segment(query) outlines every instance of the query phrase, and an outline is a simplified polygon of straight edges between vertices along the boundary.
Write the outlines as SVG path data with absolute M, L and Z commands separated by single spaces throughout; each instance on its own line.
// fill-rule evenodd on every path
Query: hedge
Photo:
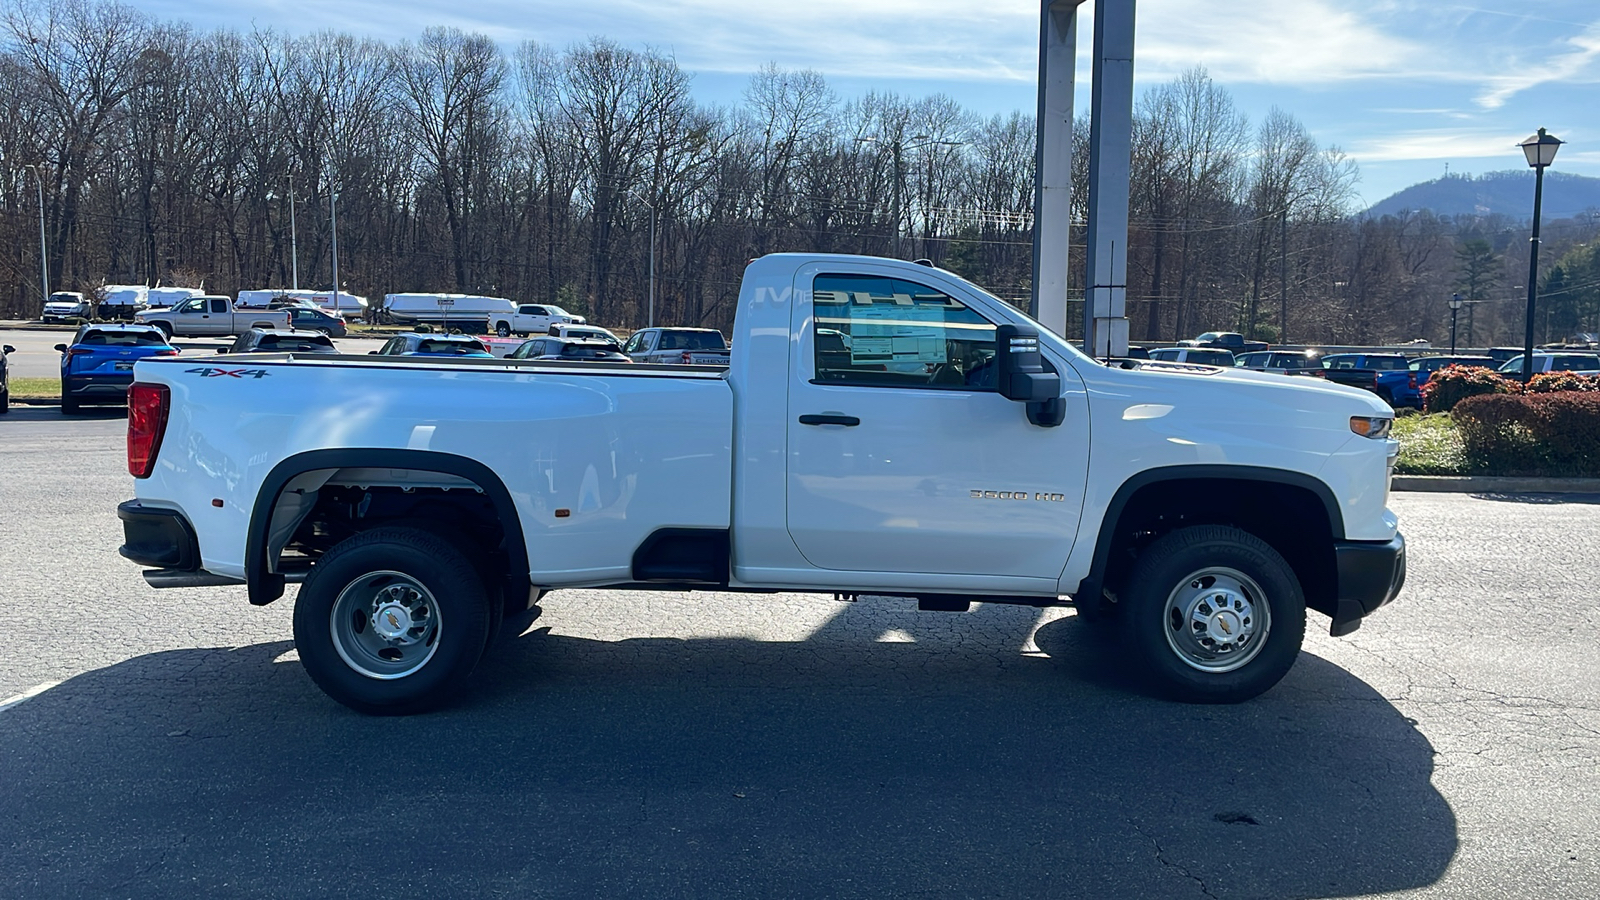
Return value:
M 1467 463 L 1472 470 L 1500 475 L 1558 477 L 1600 477 L 1600 392 L 1586 390 L 1555 393 L 1495 394 L 1469 397 L 1456 404 L 1451 415 L 1461 439 Z
M 1522 384 L 1503 377 L 1490 369 L 1452 365 L 1435 372 L 1421 390 L 1424 408 L 1428 412 L 1450 412 L 1457 404 L 1470 397 L 1489 395 L 1504 395 L 1520 393 Z

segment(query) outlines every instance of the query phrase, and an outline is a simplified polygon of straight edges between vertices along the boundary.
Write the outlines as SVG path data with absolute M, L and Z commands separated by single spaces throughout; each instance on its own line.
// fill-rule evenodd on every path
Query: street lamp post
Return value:
M 339 192 L 334 191 L 330 196 L 331 248 L 333 283 L 332 306 L 337 314 L 339 308 L 339 275 L 337 245 L 337 225 L 336 206 Z
M 27 168 L 32 169 L 36 177 L 36 182 L 38 197 L 40 236 L 41 274 L 42 300 L 41 304 L 49 302 L 50 293 L 49 286 L 44 202 L 42 192 L 42 174 L 37 164 L 28 164 Z
M 1453 357 L 1456 353 L 1457 341 L 1457 319 L 1459 311 L 1463 305 L 1463 301 L 1459 293 L 1454 293 L 1449 302 L 1449 307 L 1451 311 L 1451 331 L 1450 352 Z
M 288 189 L 289 209 L 291 224 L 291 253 L 292 275 L 292 289 L 298 290 L 298 270 L 297 231 L 295 221 L 295 197 L 293 188 L 292 173 L 287 177 Z M 335 298 L 335 307 L 337 310 L 337 298 Z
M 1537 291 L 1537 274 L 1541 211 L 1543 170 L 1551 164 L 1562 141 L 1550 135 L 1541 127 L 1538 132 L 1521 143 L 1528 165 L 1536 170 L 1536 180 L 1530 254 L 1527 303 L 1525 319 L 1525 335 L 1522 376 L 1524 383 L 1530 382 L 1533 373 L 1534 325 Z

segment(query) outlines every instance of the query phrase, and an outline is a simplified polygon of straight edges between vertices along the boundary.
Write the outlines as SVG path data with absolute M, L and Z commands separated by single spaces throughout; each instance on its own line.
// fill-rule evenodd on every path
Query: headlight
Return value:
M 1386 439 L 1390 434 L 1394 420 L 1390 417 L 1353 417 L 1349 419 L 1350 428 L 1354 433 L 1365 437 L 1377 440 Z

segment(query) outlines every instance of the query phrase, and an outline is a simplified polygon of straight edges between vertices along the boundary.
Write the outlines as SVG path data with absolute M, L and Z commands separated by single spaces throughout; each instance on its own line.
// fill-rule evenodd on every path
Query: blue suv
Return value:
M 163 332 L 154 327 L 142 325 L 98 324 L 82 326 L 70 344 L 56 344 L 55 349 L 61 353 L 62 414 L 74 414 L 84 403 L 123 403 L 134 377 L 133 366 L 138 359 L 154 356 L 176 356 L 180 352 L 171 346 Z

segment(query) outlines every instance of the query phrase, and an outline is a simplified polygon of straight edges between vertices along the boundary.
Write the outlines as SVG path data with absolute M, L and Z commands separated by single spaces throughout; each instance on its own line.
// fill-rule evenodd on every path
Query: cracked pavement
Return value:
M 0 713 L 0 896 L 579 896 L 1082 897 L 1263 898 L 1375 896 L 1517 898 L 1600 897 L 1600 687 L 1590 586 L 1600 574 L 1600 497 L 1398 495 L 1393 502 L 1410 543 L 1410 579 L 1403 596 L 1346 639 L 1327 638 L 1325 618 L 1312 614 L 1305 654 L 1278 689 L 1239 707 L 1180 706 L 1148 699 L 1132 687 L 1114 642 L 1065 611 L 982 605 L 965 614 L 917 612 L 909 601 L 821 596 L 561 591 L 548 596 L 528 630 L 495 646 L 461 704 L 408 720 L 362 718 L 323 698 L 296 664 L 290 626 L 291 599 L 253 609 L 237 588 L 152 591 L 120 556 L 115 504 L 133 495 L 123 467 L 123 422 L 114 412 L 64 420 L 56 410 L 18 408 L 0 422 L 0 700 L 38 691 Z

